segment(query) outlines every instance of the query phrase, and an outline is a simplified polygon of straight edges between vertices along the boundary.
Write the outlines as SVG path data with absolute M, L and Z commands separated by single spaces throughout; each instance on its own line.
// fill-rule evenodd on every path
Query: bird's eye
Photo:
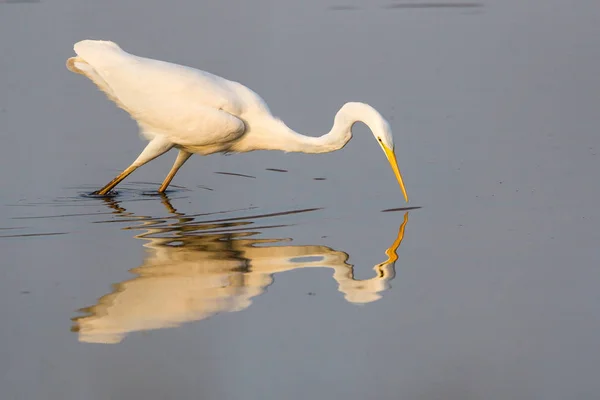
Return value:
M 382 142 L 382 139 L 381 138 L 377 138 L 379 142 Z

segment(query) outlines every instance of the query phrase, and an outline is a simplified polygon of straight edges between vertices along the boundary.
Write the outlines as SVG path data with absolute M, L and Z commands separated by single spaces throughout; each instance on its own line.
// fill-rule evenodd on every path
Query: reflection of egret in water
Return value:
M 374 267 L 375 276 L 365 280 L 355 280 L 352 265 L 347 263 L 348 254 L 325 246 L 313 245 L 281 245 L 292 239 L 263 239 L 255 237 L 260 231 L 277 225 L 255 226 L 251 231 L 247 225 L 254 224 L 257 218 L 269 218 L 289 214 L 314 211 L 315 209 L 299 210 L 271 214 L 219 219 L 201 222 L 177 212 L 164 197 L 163 202 L 172 215 L 165 218 L 154 218 L 132 215 L 112 200 L 106 200 L 124 221 L 136 223 L 124 229 L 140 229 L 146 231 L 134 237 L 149 241 L 144 246 L 149 249 L 142 265 L 131 270 L 137 277 L 114 285 L 113 292 L 100 298 L 96 305 L 82 309 L 87 315 L 74 318 L 73 330 L 79 332 L 79 341 L 91 342 L 118 343 L 128 332 L 174 327 L 186 322 L 200 320 L 221 312 L 231 312 L 243 310 L 249 306 L 252 298 L 261 294 L 273 283 L 273 274 L 294 269 L 314 267 L 334 269 L 333 276 L 347 301 L 354 303 L 368 303 L 381 298 L 379 293 L 389 288 L 389 282 L 395 277 L 394 264 L 397 258 L 396 251 L 402 241 L 409 216 L 406 212 L 396 239 L 386 252 L 387 259 Z

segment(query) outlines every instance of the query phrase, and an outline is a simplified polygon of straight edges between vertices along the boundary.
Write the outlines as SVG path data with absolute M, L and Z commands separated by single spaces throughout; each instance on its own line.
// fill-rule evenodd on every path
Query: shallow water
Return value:
M 600 3 L 548 0 L 491 2 L 311 1 L 202 2 L 180 1 L 79 2 L 61 1 L 0 1 L 0 180 L 0 320 L 0 386 L 3 399 L 225 399 L 302 398 L 395 399 L 597 399 L 600 394 L 598 331 L 600 327 L 598 182 L 600 138 L 598 132 Z M 411 201 L 406 204 L 381 151 L 364 126 L 355 126 L 353 140 L 341 151 L 326 156 L 261 152 L 239 155 L 194 157 L 181 169 L 166 197 L 153 194 L 176 156 L 171 152 L 137 171 L 118 187 L 118 195 L 105 199 L 88 196 L 136 158 L 143 146 L 134 123 L 88 81 L 63 67 L 75 41 L 90 37 L 114 40 L 133 53 L 192 65 L 244 83 L 262 95 L 274 112 L 293 128 L 314 136 L 330 129 L 334 113 L 347 100 L 372 103 L 392 123 L 399 162 Z

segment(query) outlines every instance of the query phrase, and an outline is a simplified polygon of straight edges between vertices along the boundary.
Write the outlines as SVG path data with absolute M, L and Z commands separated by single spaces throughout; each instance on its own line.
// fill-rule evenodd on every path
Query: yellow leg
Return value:
M 124 179 L 139 167 L 143 165 L 170 150 L 173 146 L 173 144 L 167 140 L 161 137 L 157 137 L 148 143 L 146 147 L 134 162 L 121 173 L 101 189 L 92 193 L 98 195 L 105 195 L 116 186 Z
M 95 195 L 105 195 L 116 186 L 124 179 L 129 175 L 135 170 L 139 167 L 132 165 L 131 165 L 101 189 L 92 193 Z
M 192 154 L 188 152 L 183 150 L 179 150 L 179 152 L 174 164 L 160 187 L 158 191 L 160 193 L 164 193 L 167 188 L 174 177 L 183 164 L 189 159 Z

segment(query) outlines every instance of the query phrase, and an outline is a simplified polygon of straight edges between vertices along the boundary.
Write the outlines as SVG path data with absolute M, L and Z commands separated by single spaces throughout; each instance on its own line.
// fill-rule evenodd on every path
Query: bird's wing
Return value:
M 74 47 L 78 57 L 69 64 L 77 66 L 119 105 L 127 111 L 145 129 L 168 136 L 176 144 L 199 146 L 228 142 L 242 135 L 245 130 L 245 123 L 235 115 L 241 114 L 249 104 L 253 106 L 257 99 L 253 97 L 253 92 L 235 83 L 203 71 L 171 63 L 135 56 L 123 51 L 117 44 L 110 42 L 85 40 L 77 43 Z M 89 66 L 87 72 L 85 64 Z
M 135 118 L 142 128 L 144 134 L 150 133 L 150 135 L 156 133 L 166 136 L 173 143 L 186 146 L 206 146 L 231 142 L 244 134 L 246 126 L 242 120 L 222 110 L 204 106 L 200 104 L 187 103 L 178 99 L 166 103 L 160 99 L 154 103 L 151 99 L 146 99 L 144 109 L 137 114 Z

